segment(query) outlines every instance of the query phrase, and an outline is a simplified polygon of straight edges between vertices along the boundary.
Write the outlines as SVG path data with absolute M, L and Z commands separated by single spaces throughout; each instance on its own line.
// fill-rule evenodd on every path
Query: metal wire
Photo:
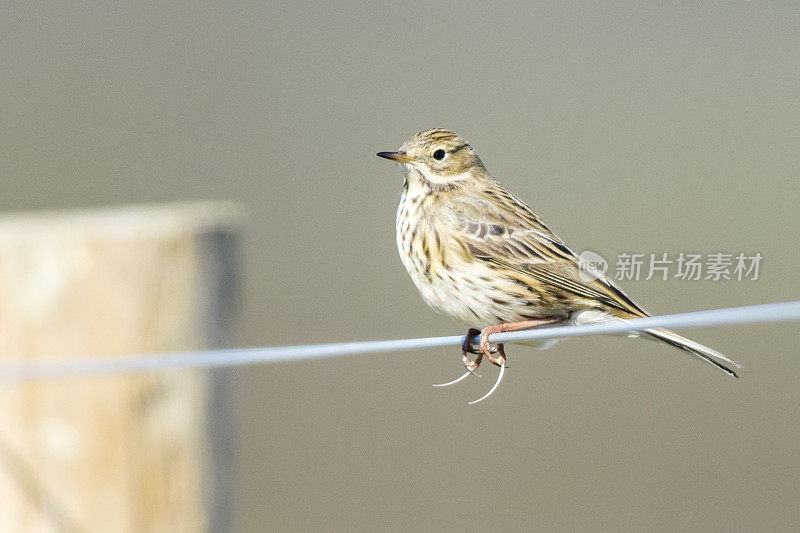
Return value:
M 234 349 L 128 356 L 73 359 L 45 359 L 0 364 L 0 383 L 132 373 L 187 368 L 212 368 L 327 358 L 341 356 L 462 345 L 463 335 L 450 336 L 278 347 Z M 586 325 L 551 327 L 490 335 L 490 342 L 505 342 L 631 332 L 652 328 L 683 328 L 800 320 L 800 301 L 785 302 L 709 310 Z

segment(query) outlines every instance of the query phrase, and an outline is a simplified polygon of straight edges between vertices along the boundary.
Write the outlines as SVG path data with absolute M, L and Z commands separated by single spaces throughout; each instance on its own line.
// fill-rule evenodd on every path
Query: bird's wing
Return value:
M 465 252 L 475 260 L 487 262 L 510 269 L 534 283 L 542 284 L 556 294 L 567 293 L 579 298 L 598 302 L 616 315 L 626 318 L 634 316 L 648 316 L 647 312 L 630 299 L 624 292 L 605 276 L 581 276 L 578 255 L 546 227 L 539 217 L 527 206 L 507 193 L 500 199 L 471 198 L 467 201 L 451 207 L 449 221 L 454 237 L 466 248 Z

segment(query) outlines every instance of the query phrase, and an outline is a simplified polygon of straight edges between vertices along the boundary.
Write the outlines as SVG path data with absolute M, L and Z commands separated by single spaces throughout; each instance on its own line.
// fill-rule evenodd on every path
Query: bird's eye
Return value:
M 433 152 L 433 158 L 439 161 L 443 160 L 444 159 L 446 154 L 445 150 L 441 149 L 438 149 Z

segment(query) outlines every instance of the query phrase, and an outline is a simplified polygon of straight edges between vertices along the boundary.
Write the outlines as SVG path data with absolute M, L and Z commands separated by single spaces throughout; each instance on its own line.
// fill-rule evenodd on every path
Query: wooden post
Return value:
M 178 370 L 161 373 L 76 379 L 0 386 L 0 531 L 63 531 L 166 532 L 223 531 L 231 529 L 232 446 L 234 434 L 230 375 L 223 371 Z M 49 214 L 0 217 L 0 362 L 24 359 L 87 357 L 190 350 L 233 345 L 233 326 L 236 308 L 238 234 L 241 219 L 238 208 L 230 204 L 198 203 Z

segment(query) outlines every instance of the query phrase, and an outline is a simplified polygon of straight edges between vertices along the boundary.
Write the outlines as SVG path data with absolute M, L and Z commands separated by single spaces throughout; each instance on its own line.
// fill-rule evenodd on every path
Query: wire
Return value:
M 450 336 L 278 347 L 232 349 L 115 357 L 37 360 L 0 364 L 0 383 L 63 378 L 70 378 L 187 368 L 212 368 L 327 358 L 341 356 L 462 345 L 463 335 Z M 537 339 L 546 339 L 616 333 L 627 333 L 653 328 L 682 328 L 800 320 L 800 301 L 785 302 L 718 309 L 583 325 L 549 327 L 515 332 L 494 334 L 490 336 L 490 342 L 510 342 Z

